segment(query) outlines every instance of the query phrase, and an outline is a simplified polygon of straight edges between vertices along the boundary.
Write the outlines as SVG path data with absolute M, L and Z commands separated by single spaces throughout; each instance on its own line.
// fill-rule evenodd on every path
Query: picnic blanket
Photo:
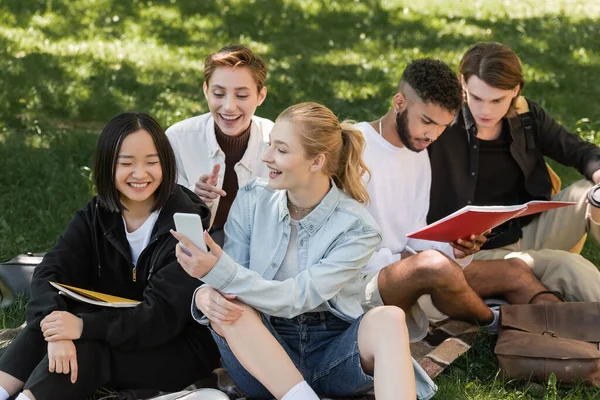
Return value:
M 474 342 L 479 329 L 477 326 L 465 322 L 444 318 L 437 320 L 431 318 L 428 334 L 422 341 L 410 344 L 412 355 L 432 379 L 436 377 L 456 359 L 470 349 Z M 213 372 L 213 377 L 200 381 L 178 393 L 163 393 L 152 390 L 133 390 L 118 392 L 102 389 L 91 400 L 130 400 L 141 399 L 164 400 L 194 400 L 194 391 L 201 388 L 216 388 L 224 392 L 233 400 L 244 400 L 244 398 L 224 369 L 220 368 Z M 0 355 L 3 350 L 25 326 L 24 324 L 17 328 L 0 330 Z M 357 400 L 374 400 L 374 396 L 370 394 Z

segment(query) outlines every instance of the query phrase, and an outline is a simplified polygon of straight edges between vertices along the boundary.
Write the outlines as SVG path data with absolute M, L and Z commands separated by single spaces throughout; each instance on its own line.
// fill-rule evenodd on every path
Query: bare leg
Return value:
M 23 391 L 23 394 L 27 396 L 30 400 L 35 400 L 35 398 L 33 394 L 28 390 L 24 390 L 26 391 Z
M 362 368 L 368 374 L 375 377 L 375 397 L 380 400 L 416 399 L 416 385 L 409 345 L 409 339 L 404 312 L 397 307 L 388 307 L 384 306 L 373 309 L 366 313 L 361 321 L 358 332 L 358 342 Z
M 466 280 L 470 287 L 482 298 L 503 296 L 510 304 L 527 304 L 537 293 L 548 290 L 535 276 L 529 266 L 523 261 L 517 258 L 496 260 L 484 261 L 474 261 L 463 270 Z M 543 294 L 535 298 L 535 303 L 551 303 L 562 302 L 559 298 L 551 294 Z
M 23 388 L 24 383 L 18 379 L 0 370 L 0 384 L 11 396 L 15 394 Z
M 420 296 L 427 294 L 431 295 L 432 302 L 439 310 L 450 317 L 467 321 L 474 321 L 482 325 L 486 325 L 492 322 L 494 318 L 493 313 L 467 283 L 466 279 L 460 266 L 438 251 L 428 250 L 390 265 L 380 271 L 378 281 L 379 291 L 385 305 L 395 305 L 407 312 Z
M 240 302 L 235 302 L 245 309 L 241 317 L 232 324 L 218 324 L 211 322 L 211 326 L 217 333 L 225 338 L 232 351 L 242 366 L 252 375 L 265 386 L 270 393 L 278 399 L 282 398 L 287 392 L 304 379 L 280 344 L 264 325 L 258 312 L 250 307 Z

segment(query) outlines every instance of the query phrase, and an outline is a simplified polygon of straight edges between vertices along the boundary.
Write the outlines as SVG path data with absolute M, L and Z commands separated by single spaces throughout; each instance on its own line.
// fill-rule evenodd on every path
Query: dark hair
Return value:
M 157 121 L 149 115 L 144 113 L 122 113 L 111 120 L 104 128 L 98 140 L 96 148 L 93 176 L 100 204 L 109 210 L 115 212 L 120 212 L 125 209 L 115 184 L 115 174 L 118 155 L 124 138 L 130 134 L 143 129 L 149 133 L 152 138 L 157 150 L 162 172 L 162 181 L 154 195 L 154 203 L 152 211 L 162 208 L 177 186 L 176 161 L 174 152 L 167 138 L 163 129 Z
M 204 72 L 204 80 L 208 86 L 211 77 L 215 69 L 219 67 L 245 67 L 249 69 L 257 85 L 258 92 L 261 91 L 265 83 L 267 70 L 264 62 L 261 57 L 256 54 L 244 45 L 229 45 L 210 55 L 205 59 Z
M 436 104 L 451 112 L 455 112 L 460 108 L 462 101 L 462 94 L 460 84 L 455 74 L 448 65 L 441 61 L 427 58 L 410 61 L 402 75 L 399 86 L 401 92 L 403 84 L 408 84 L 416 93 L 423 102 Z
M 520 58 L 509 47 L 499 43 L 493 42 L 483 42 L 471 46 L 463 56 L 459 65 L 459 74 L 466 83 L 471 76 L 476 76 L 490 86 L 503 90 L 512 90 L 519 85 L 519 95 L 522 90 L 524 86 L 524 81 Z M 512 109 L 518 97 L 518 94 L 513 100 L 511 104 Z

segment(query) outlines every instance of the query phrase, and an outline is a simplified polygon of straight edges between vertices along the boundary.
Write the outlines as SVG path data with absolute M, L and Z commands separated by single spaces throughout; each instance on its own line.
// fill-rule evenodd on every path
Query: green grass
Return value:
M 413 58 L 428 56 L 443 59 L 455 68 L 465 48 L 478 41 L 496 40 L 511 46 L 522 57 L 527 83 L 524 94 L 541 103 L 556 119 L 589 140 L 599 143 L 600 115 L 597 80 L 600 75 L 600 2 L 585 0 L 484 0 L 466 1 L 425 0 L 417 2 L 394 0 L 381 1 L 267 0 L 198 1 L 190 0 L 2 0 L 0 10 L 0 260 L 25 251 L 46 251 L 60 234 L 75 211 L 92 196 L 89 171 L 94 147 L 100 128 L 115 114 L 127 110 L 148 111 L 166 127 L 177 121 L 207 111 L 201 90 L 203 57 L 226 44 L 244 42 L 260 53 L 269 65 L 268 97 L 256 114 L 273 119 L 287 106 L 304 100 L 320 101 L 334 110 L 342 119 L 371 120 L 385 113 L 404 65 Z M 520 383 L 505 384 L 496 379 L 497 368 L 487 340 L 480 340 L 476 347 L 439 378 L 440 399 L 558 399 L 591 398 L 600 394 L 579 389 L 535 391 Z M 1 324 L 14 326 L 22 320 L 22 306 L 0 312 Z M 600 248 L 589 241 L 583 253 L 597 265 L 600 261 Z M 580 178 L 574 170 L 555 166 L 565 185 Z

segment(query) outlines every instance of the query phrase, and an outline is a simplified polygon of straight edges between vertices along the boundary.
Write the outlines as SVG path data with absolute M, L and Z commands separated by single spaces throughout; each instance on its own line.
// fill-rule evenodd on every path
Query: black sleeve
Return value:
M 67 304 L 64 297 L 60 295 L 56 289 L 50 285 L 49 281 L 73 284 L 77 286 L 85 287 L 89 282 L 93 258 L 92 233 L 89 221 L 93 205 L 91 201 L 87 206 L 77 212 L 62 235 L 58 238 L 56 244 L 44 257 L 41 263 L 35 268 L 31 285 L 31 298 L 27 307 L 27 320 L 29 325 L 36 329 L 40 329 L 39 324 L 44 317 L 55 310 L 67 310 Z
M 539 138 L 542 152 L 544 155 L 564 165 L 574 167 L 590 181 L 594 172 L 600 169 L 600 148 L 593 144 L 584 140 L 579 136 L 568 131 L 548 114 L 538 105 L 530 101 L 530 107 L 538 125 Z
M 178 263 L 175 256 L 175 239 L 170 237 L 168 244 L 173 250 L 166 259 L 167 264 L 159 268 L 155 275 L 150 278 L 148 285 L 144 291 L 142 303 L 135 307 L 122 309 L 104 309 L 98 312 L 79 314 L 84 322 L 82 338 L 104 340 L 112 347 L 121 347 L 129 350 L 149 348 L 165 343 L 179 335 L 188 323 L 193 322 L 190 312 L 190 304 L 194 291 L 202 282 L 189 276 Z

